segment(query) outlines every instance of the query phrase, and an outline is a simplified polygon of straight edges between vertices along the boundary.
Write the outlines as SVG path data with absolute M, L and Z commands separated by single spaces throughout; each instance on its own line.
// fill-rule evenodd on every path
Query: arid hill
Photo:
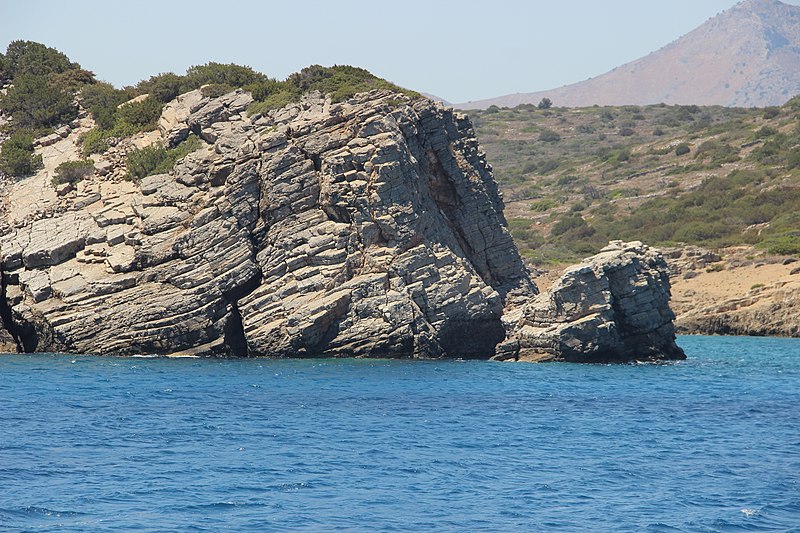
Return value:
M 551 90 L 531 93 L 521 93 L 455 105 L 463 109 L 485 109 L 492 105 L 510 107 L 522 104 L 537 103 L 544 97 L 550 98 L 556 105 L 572 107 L 599 105 L 643 105 L 659 103 L 759 107 L 782 104 L 800 92 L 800 6 L 789 5 L 776 0 L 745 0 L 718 15 L 691 32 L 659 50 L 595 78 Z

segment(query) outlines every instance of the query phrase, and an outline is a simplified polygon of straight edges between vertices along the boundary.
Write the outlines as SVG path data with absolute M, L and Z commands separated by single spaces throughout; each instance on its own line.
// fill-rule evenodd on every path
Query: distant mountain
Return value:
M 525 103 L 537 103 L 544 97 L 550 98 L 554 105 L 574 107 L 595 105 L 642 105 L 660 103 L 758 107 L 782 104 L 800 92 L 800 7 L 783 3 L 777 0 L 745 0 L 716 16 L 686 35 L 659 50 L 595 78 L 551 90 L 532 93 L 521 93 L 455 105 L 462 109 L 484 109 L 492 105 L 511 107 Z
M 440 102 L 445 105 L 448 106 L 452 106 L 453 104 L 442 98 L 435 95 L 429 93 L 421 92 L 422 95 L 434 101 Z

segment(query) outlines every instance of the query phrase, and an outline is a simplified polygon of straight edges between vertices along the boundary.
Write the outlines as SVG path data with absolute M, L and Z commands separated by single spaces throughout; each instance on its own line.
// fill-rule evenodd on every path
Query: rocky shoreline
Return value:
M 770 255 L 751 247 L 742 246 L 714 251 L 693 247 L 665 250 L 664 254 L 669 264 L 672 277 L 674 298 L 672 304 L 677 316 L 676 329 L 682 334 L 800 337 L 800 264 L 795 257 Z
M 247 116 L 250 94 L 239 90 L 214 99 L 197 90 L 179 97 L 165 107 L 158 130 L 124 140 L 95 161 L 95 174 L 73 186 L 53 187 L 49 182 L 56 164 L 78 157 L 78 137 L 93 125 L 87 116 L 39 148 L 46 167 L 33 177 L 17 181 L 5 192 L 0 238 L 2 289 L 0 296 L 0 351 L 114 354 L 187 354 L 229 356 L 310 356 L 533 359 L 593 362 L 683 358 L 675 342 L 666 263 L 658 253 L 638 243 L 617 243 L 566 273 L 555 289 L 540 295 L 506 229 L 501 196 L 467 117 L 433 102 L 388 91 L 372 91 L 336 105 L 318 93 L 265 115 Z M 176 145 L 193 133 L 202 146 L 179 162 L 170 173 L 148 176 L 137 183 L 123 180 L 125 152 L 157 143 Z

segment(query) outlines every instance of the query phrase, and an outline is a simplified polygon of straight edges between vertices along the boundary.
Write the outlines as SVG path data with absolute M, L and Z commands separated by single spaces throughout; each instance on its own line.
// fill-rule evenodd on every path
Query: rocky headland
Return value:
M 79 137 L 95 125 L 87 114 L 36 144 L 45 166 L 32 177 L 12 181 L 3 190 L 0 230 L 0 351 L 249 356 L 453 357 L 596 362 L 683 358 L 675 342 L 667 267 L 661 254 L 639 243 L 615 242 L 596 256 L 567 271 L 551 290 L 540 295 L 506 228 L 501 196 L 467 117 L 432 101 L 386 90 L 363 93 L 338 104 L 318 92 L 267 114 L 247 114 L 252 95 L 240 89 L 214 98 L 196 90 L 177 97 L 164 107 L 157 130 L 122 139 L 94 160 L 94 173 L 75 184 L 50 184 L 56 165 L 79 157 Z M 172 171 L 126 181 L 125 157 L 130 151 L 152 145 L 176 146 L 191 134 L 199 138 L 199 148 L 177 162 Z

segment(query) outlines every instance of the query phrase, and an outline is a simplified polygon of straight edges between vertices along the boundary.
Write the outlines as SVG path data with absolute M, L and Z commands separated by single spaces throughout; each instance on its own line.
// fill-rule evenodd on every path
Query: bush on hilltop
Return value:
M 15 79 L 21 76 L 45 76 L 62 73 L 74 69 L 81 69 L 79 64 L 71 62 L 65 54 L 55 49 L 36 42 L 30 41 L 17 40 L 10 43 L 7 49 L 5 56 L 3 75 L 10 79 Z
M 73 94 L 65 90 L 51 85 L 46 76 L 23 75 L 15 78 L 13 87 L 8 92 L 0 101 L 0 106 L 6 111 L 11 113 L 14 119 L 13 126 L 18 129 L 23 128 L 35 129 L 53 127 L 75 120 L 78 114 L 78 109 L 74 102 Z
M 126 125 L 137 131 L 147 131 L 155 129 L 158 120 L 162 111 L 163 104 L 155 98 L 151 97 L 147 97 L 140 101 L 132 101 L 124 103 L 117 109 L 116 116 L 116 122 L 118 126 L 125 127 Z

